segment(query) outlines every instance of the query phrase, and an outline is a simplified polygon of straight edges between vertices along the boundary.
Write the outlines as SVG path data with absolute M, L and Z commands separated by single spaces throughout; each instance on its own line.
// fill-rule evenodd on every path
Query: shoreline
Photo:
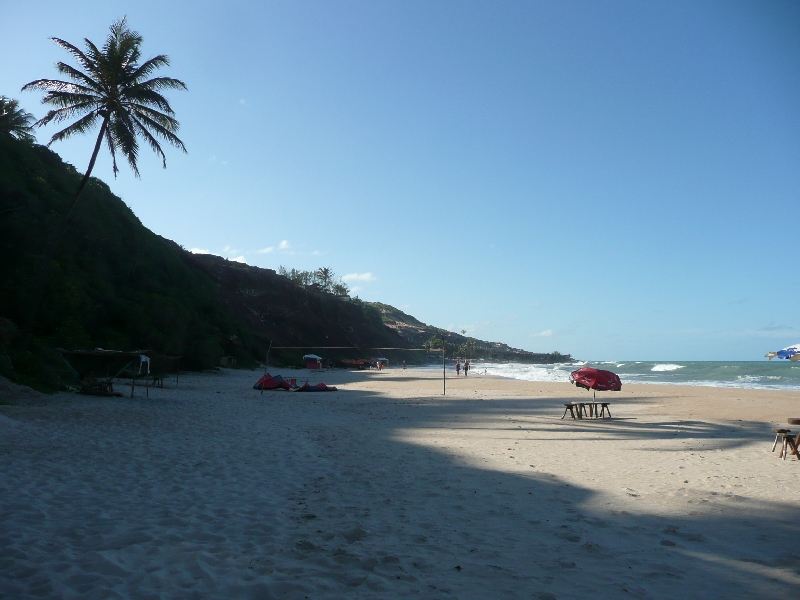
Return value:
M 672 385 L 696 387 L 714 387 L 730 389 L 746 389 L 792 391 L 800 391 L 800 366 L 796 367 L 778 362 L 773 363 L 761 360 L 752 361 L 646 361 L 580 361 L 573 364 L 565 363 L 541 364 L 508 362 L 504 363 L 480 362 L 474 363 L 476 372 L 481 369 L 480 365 L 494 370 L 493 375 L 521 381 L 544 382 L 566 382 L 570 371 L 585 366 L 615 371 L 620 377 L 624 385 Z M 691 370 L 699 365 L 722 367 L 726 369 L 748 367 L 749 374 L 738 375 L 737 380 L 705 378 L 698 374 L 698 378 L 669 380 L 665 375 L 671 373 L 679 377 Z M 630 369 L 633 365 L 651 368 L 638 373 L 625 372 L 625 368 Z M 761 380 L 775 380 L 785 378 L 789 381 L 785 384 L 771 383 L 760 383 Z M 539 370 L 538 377 L 523 377 L 530 369 Z M 517 370 L 519 374 L 509 373 L 509 366 Z M 787 369 L 797 368 L 798 373 L 792 373 Z M 451 367 L 447 373 L 456 376 Z M 558 379 L 552 376 L 553 372 L 558 373 Z
M 613 419 L 575 421 L 561 417 L 565 400 L 587 400 L 592 394 L 567 383 L 533 382 L 479 375 L 448 379 L 446 397 L 441 395 L 441 378 L 423 369 L 388 368 L 381 372 L 269 370 L 275 373 L 339 386 L 338 393 L 260 392 L 251 388 L 264 370 L 180 375 L 180 387 L 150 388 L 150 398 L 137 386 L 135 398 L 102 398 L 63 393 L 22 404 L 0 405 L 0 557 L 0 597 L 105 595 L 131 597 L 396 598 L 637 597 L 786 597 L 800 586 L 800 554 L 795 548 L 800 531 L 800 461 L 770 452 L 774 436 L 770 428 L 798 412 L 797 392 L 631 384 L 601 397 L 611 402 Z

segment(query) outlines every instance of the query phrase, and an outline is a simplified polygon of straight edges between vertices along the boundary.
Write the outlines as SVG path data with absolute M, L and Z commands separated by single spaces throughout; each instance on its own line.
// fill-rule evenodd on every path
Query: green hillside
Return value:
M 266 359 L 271 344 L 270 362 L 296 365 L 304 352 L 313 350 L 329 358 L 359 358 L 374 355 L 370 348 L 419 348 L 443 332 L 457 354 L 464 343 L 472 343 L 473 355 L 518 360 L 539 356 L 432 328 L 390 306 L 327 293 L 313 286 L 302 285 L 270 270 L 253 267 L 209 255 L 195 255 L 146 229 L 127 205 L 98 179 L 92 177 L 77 205 L 73 222 L 61 240 L 51 266 L 27 352 L 20 352 L 20 336 L 44 261 L 48 241 L 58 227 L 81 175 L 47 148 L 0 135 L 0 373 L 41 388 L 52 387 L 61 364 L 53 348 L 126 350 L 147 349 L 163 354 L 182 356 L 181 368 L 200 369 L 218 366 L 222 356 L 236 356 L 239 366 L 250 366 Z M 380 352 L 393 358 L 416 362 L 425 360 L 425 352 Z M 348 347 L 356 350 L 334 350 L 329 347 Z M 504 351 L 483 352 L 491 346 Z

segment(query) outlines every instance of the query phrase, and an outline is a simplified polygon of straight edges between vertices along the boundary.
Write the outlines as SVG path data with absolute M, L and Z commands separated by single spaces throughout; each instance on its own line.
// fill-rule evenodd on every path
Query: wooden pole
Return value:
M 441 335 L 442 345 L 443 367 L 443 395 L 446 395 L 446 373 L 445 358 L 446 354 L 445 349 L 445 339 L 443 334 Z
M 268 349 L 265 365 L 264 375 L 266 375 L 269 361 L 269 356 L 271 349 L 272 344 L 272 340 L 270 340 L 270 343 Z M 261 390 L 261 395 L 263 395 L 263 390 L 264 392 L 263 384 Z

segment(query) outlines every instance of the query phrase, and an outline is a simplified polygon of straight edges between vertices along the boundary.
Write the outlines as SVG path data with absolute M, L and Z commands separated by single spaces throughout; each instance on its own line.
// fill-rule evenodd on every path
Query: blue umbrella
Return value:
M 800 361 L 800 344 L 796 344 L 775 352 L 769 352 L 764 356 L 770 360 L 776 357 L 780 359 L 788 359 L 792 361 Z

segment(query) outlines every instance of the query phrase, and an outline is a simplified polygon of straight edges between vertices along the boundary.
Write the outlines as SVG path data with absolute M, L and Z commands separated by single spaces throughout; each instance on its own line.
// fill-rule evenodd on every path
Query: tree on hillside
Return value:
M 34 116 L 19 107 L 18 101 L 0 95 L 0 132 L 6 133 L 19 140 L 32 143 L 36 139 L 33 130 Z
M 71 223 L 73 210 L 81 193 L 88 182 L 103 140 L 111 154 L 114 175 L 118 174 L 117 153 L 124 157 L 138 178 L 139 174 L 137 163 L 140 136 L 161 158 L 166 169 L 166 158 L 159 140 L 165 141 L 186 152 L 183 142 L 175 135 L 180 126 L 169 103 L 160 91 L 171 89 L 187 89 L 182 81 L 167 77 L 150 77 L 157 69 L 170 65 L 166 55 L 158 55 L 140 63 L 142 36 L 129 28 L 124 18 L 110 25 L 110 33 L 101 49 L 85 38 L 85 52 L 60 38 L 50 39 L 71 54 L 79 66 L 75 67 L 60 61 L 56 63 L 56 70 L 69 80 L 41 79 L 26 84 L 22 89 L 44 91 L 43 104 L 54 106 L 35 126 L 75 120 L 52 136 L 48 145 L 89 131 L 99 123 L 100 128 L 87 170 L 74 193 L 61 225 L 51 238 L 45 254 L 45 262 L 32 298 L 29 315 L 23 335 L 22 350 L 26 349 L 45 281 L 52 265 L 60 237 Z
M 278 274 L 288 278 L 294 282 L 307 287 L 312 287 L 320 291 L 342 297 L 348 297 L 350 292 L 348 285 L 343 281 L 341 277 L 337 279 L 333 270 L 328 267 L 322 267 L 314 271 L 305 271 L 293 269 L 288 270 L 285 266 L 281 265 L 278 270 Z

